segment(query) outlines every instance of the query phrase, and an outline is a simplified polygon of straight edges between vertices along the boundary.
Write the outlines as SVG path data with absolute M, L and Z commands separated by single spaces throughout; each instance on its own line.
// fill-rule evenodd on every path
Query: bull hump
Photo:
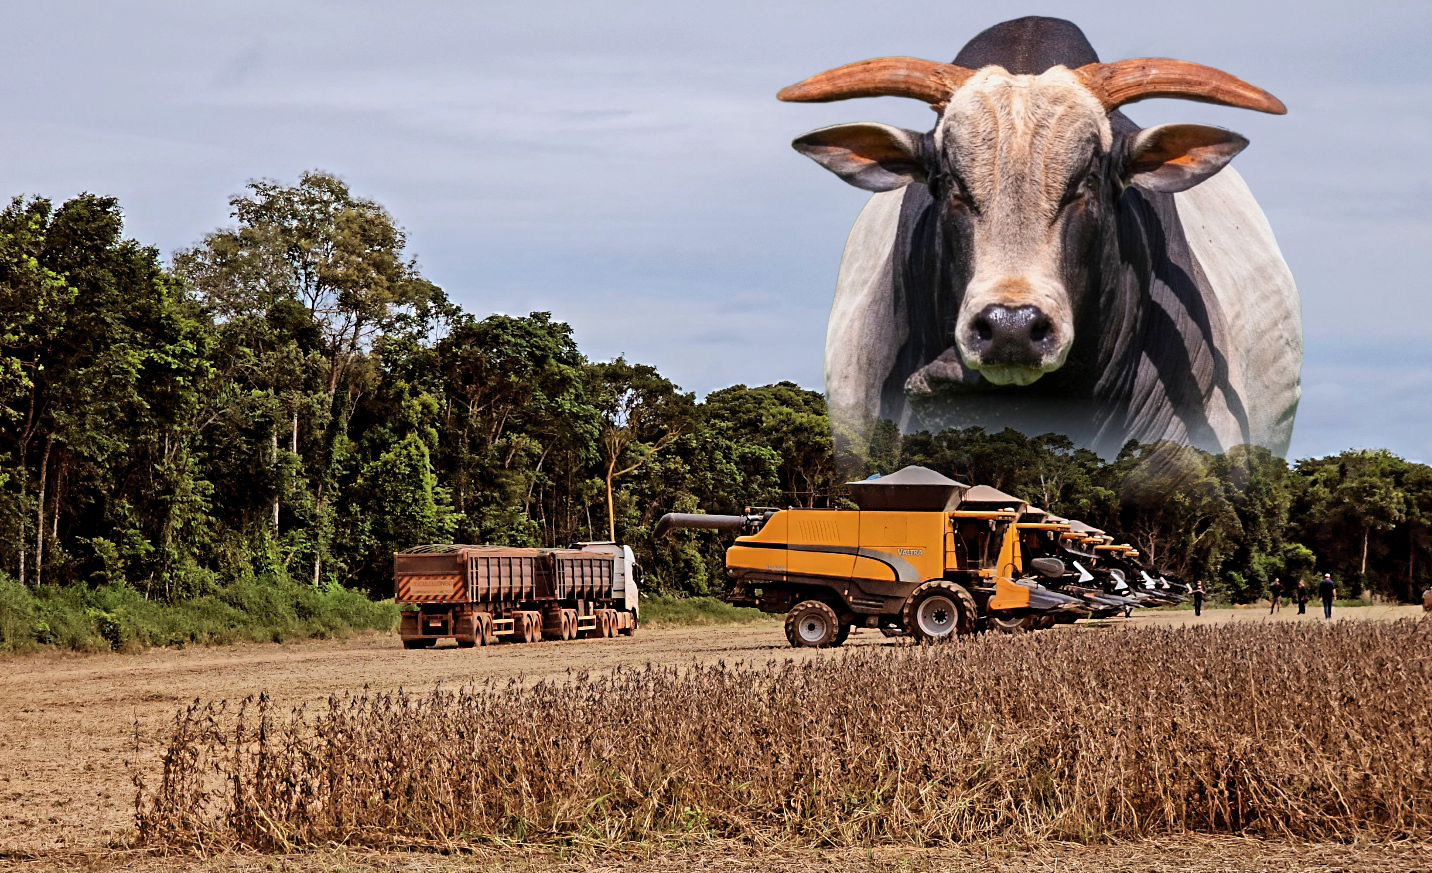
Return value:
M 1055 66 L 1062 65 L 1071 69 L 1099 61 L 1097 54 L 1081 29 L 1070 21 L 1053 18 L 1030 16 L 1000 23 L 989 28 L 970 40 L 955 58 L 953 63 L 973 69 L 997 65 L 1016 75 L 1038 75 Z

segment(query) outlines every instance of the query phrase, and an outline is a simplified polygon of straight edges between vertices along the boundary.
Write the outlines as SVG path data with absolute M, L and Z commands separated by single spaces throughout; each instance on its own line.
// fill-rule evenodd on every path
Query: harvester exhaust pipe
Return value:
M 680 513 L 667 513 L 659 520 L 654 529 L 654 536 L 660 537 L 672 529 L 703 529 L 745 531 L 751 522 L 750 516 Z

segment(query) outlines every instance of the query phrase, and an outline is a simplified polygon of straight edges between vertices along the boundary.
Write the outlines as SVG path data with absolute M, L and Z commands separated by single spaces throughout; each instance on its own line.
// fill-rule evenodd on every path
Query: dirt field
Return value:
M 194 699 L 241 698 L 264 690 L 281 702 L 316 701 L 334 692 L 363 687 L 425 689 L 491 677 L 536 679 L 649 662 L 732 661 L 836 657 L 834 652 L 788 649 L 778 623 L 710 628 L 643 629 L 637 637 L 461 650 L 403 651 L 391 635 L 365 635 L 348 640 L 153 651 L 138 655 L 38 655 L 0 660 L 0 864 L 38 865 L 47 854 L 53 866 L 150 864 L 121 850 L 130 835 L 133 792 L 129 764 L 153 774 L 160 741 L 176 710 Z M 470 866 L 459 859 L 344 854 L 307 856 L 302 866 L 311 869 L 437 869 Z M 1105 627 L 1246 621 L 1321 621 L 1321 615 L 1297 616 L 1295 607 L 1270 618 L 1265 609 L 1213 610 L 1196 619 L 1190 611 L 1147 613 Z M 1409 869 L 1405 847 L 1367 847 L 1359 869 Z M 1423 614 L 1419 607 L 1372 607 L 1340 610 L 1338 619 L 1382 620 Z M 1176 865 L 1179 869 L 1258 869 L 1246 846 L 1226 855 L 1232 867 Z M 517 869 L 558 863 L 554 856 L 504 854 Z M 1042 851 L 1019 858 L 1059 865 L 1008 867 L 1012 869 L 1077 869 Z M 1267 846 L 1267 869 L 1285 869 L 1288 847 Z M 1306 847 L 1309 859 L 1322 858 L 1323 869 L 1341 866 L 1326 854 L 1346 847 Z M 893 642 L 869 631 L 852 636 L 850 645 L 887 645 Z M 934 866 L 974 864 L 977 860 L 962 850 Z M 637 865 L 652 870 L 668 869 L 672 856 L 665 854 Z M 264 862 L 233 859 L 221 869 L 258 869 Z M 905 853 L 917 868 L 937 855 Z M 473 868 L 491 865 L 491 857 L 469 859 Z M 1203 841 L 1209 846 L 1235 845 L 1243 841 Z M 754 868 L 733 858 L 731 870 Z M 1172 860 L 1177 846 L 1157 849 Z M 812 856 L 799 862 L 819 867 L 821 859 Z M 894 863 L 886 854 L 870 864 Z M 1105 861 L 1102 870 L 1122 869 Z

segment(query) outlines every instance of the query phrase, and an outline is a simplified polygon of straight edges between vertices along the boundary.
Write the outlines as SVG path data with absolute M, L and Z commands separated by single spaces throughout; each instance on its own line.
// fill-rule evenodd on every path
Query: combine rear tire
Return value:
M 977 608 L 972 595 L 963 585 L 945 580 L 933 580 L 920 585 L 907 600 L 904 610 L 904 620 L 907 630 L 917 641 L 929 643 L 946 641 L 960 635 L 972 634 L 976 629 Z
M 1030 632 L 1036 628 L 1036 620 L 1034 616 L 1026 615 L 1015 617 L 1000 617 L 992 614 L 989 619 L 990 629 L 1007 634 L 1020 634 Z
M 841 625 L 833 609 L 825 603 L 813 600 L 806 600 L 797 604 L 788 612 L 785 622 L 785 630 L 788 641 L 792 647 L 810 647 L 821 648 L 839 645 L 836 641 Z

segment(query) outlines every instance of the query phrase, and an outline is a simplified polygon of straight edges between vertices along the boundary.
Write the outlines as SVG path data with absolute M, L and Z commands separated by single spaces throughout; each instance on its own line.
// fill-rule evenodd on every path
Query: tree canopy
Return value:
M 431 540 L 549 546 L 610 537 L 634 546 L 654 586 L 671 592 L 720 593 L 725 539 L 712 531 L 681 531 L 655 543 L 651 528 L 665 511 L 732 512 L 752 505 L 842 506 L 843 482 L 913 463 L 1019 495 L 1037 505 L 1128 537 L 1152 563 L 1182 577 L 1203 579 L 1233 601 L 1258 598 L 1272 578 L 1331 571 L 1358 588 L 1410 599 L 1432 578 L 1432 469 L 1383 451 L 1355 451 L 1289 464 L 1264 450 L 1243 447 L 1218 457 L 1178 446 L 1131 446 L 1109 462 L 1059 436 L 959 430 L 902 436 L 886 423 L 860 449 L 836 448 L 822 395 L 789 382 L 724 388 L 697 399 L 647 363 L 588 360 L 567 325 L 546 311 L 520 315 L 466 313 L 420 271 L 395 218 L 332 175 L 311 171 L 291 185 L 259 180 L 231 200 L 232 222 L 165 262 L 156 250 L 124 236 L 121 208 L 113 198 L 84 194 L 57 206 L 43 198 L 15 198 L 0 215 L 0 527 L 0 571 L 28 586 L 130 585 L 151 599 L 189 599 L 244 577 L 343 585 L 388 597 L 392 551 Z

